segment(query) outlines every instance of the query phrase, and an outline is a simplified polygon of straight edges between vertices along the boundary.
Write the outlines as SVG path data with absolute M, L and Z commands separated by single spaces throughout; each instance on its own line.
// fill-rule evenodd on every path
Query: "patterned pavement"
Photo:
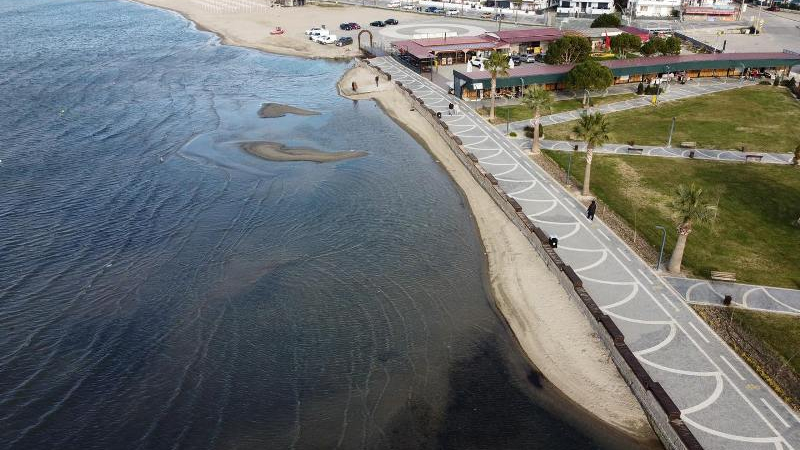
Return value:
M 477 156 L 482 167 L 496 177 L 504 190 L 521 204 L 526 215 L 548 234 L 559 238 L 558 255 L 578 273 L 586 288 L 605 314 L 609 315 L 625 335 L 625 341 L 653 379 L 660 382 L 681 410 L 683 420 L 706 449 L 747 450 L 800 450 L 800 419 L 681 299 L 679 295 L 606 226 L 600 220 L 588 221 L 585 216 L 585 208 L 517 147 L 464 103 L 389 57 L 370 60 L 411 90 L 431 108 L 441 112 L 451 131 L 462 139 L 464 146 Z M 460 112 L 452 116 L 446 115 L 449 102 L 458 103 Z
M 631 146 L 627 144 L 610 143 L 594 149 L 595 153 L 626 155 L 636 154 L 642 156 L 647 156 L 671 158 L 690 158 L 689 153 L 694 150 L 693 159 L 732 162 L 746 162 L 746 155 L 757 155 L 762 157 L 759 163 L 776 164 L 791 164 L 794 155 L 786 153 L 741 152 L 737 150 L 690 149 L 662 146 L 650 146 L 634 145 L 638 149 L 642 149 L 641 153 L 632 153 L 628 150 Z M 572 151 L 575 145 L 578 145 L 578 151 L 585 152 L 586 146 L 584 142 L 572 141 L 559 141 L 542 139 L 540 143 L 542 148 L 560 151 Z M 522 149 L 530 149 L 532 140 L 525 138 L 514 139 Z
M 741 307 L 756 310 L 794 314 L 800 315 L 800 290 L 787 289 L 756 285 L 712 281 L 679 277 L 665 277 L 666 281 L 690 303 L 700 303 L 720 305 L 725 295 L 732 295 L 733 303 Z

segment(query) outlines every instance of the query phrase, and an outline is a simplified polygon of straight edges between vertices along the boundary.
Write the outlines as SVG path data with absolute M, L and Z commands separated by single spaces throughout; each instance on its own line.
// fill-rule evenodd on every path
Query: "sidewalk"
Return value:
M 627 144 L 607 144 L 594 149 L 594 153 L 625 155 L 634 155 L 670 158 L 690 158 L 690 152 L 694 152 L 693 159 L 732 162 L 746 162 L 746 155 L 755 155 L 763 158 L 758 162 L 772 164 L 792 164 L 793 154 L 787 153 L 775 153 L 743 152 L 736 150 L 688 149 L 675 147 L 657 146 L 649 146 L 635 145 L 635 149 L 642 149 L 641 153 L 633 153 L 628 150 L 631 146 Z M 584 142 L 576 141 L 557 141 L 541 139 L 540 143 L 542 148 L 547 149 L 567 152 L 572 151 L 576 144 L 579 152 L 585 152 L 586 146 Z M 519 148 L 527 150 L 531 148 L 531 140 L 527 138 L 516 138 Z
M 720 305 L 725 295 L 732 295 L 732 302 L 738 306 L 749 309 L 800 315 L 800 290 L 780 288 L 765 286 L 723 282 L 677 277 L 665 277 L 666 281 L 690 303 L 702 303 Z
M 370 61 L 390 74 L 436 111 L 446 112 L 449 102 L 458 102 L 462 113 L 454 116 L 442 115 L 448 127 L 478 159 L 481 167 L 496 177 L 504 191 L 521 205 L 524 213 L 547 234 L 559 238 L 557 253 L 564 262 L 572 267 L 600 308 L 624 334 L 626 343 L 652 378 L 660 383 L 681 411 L 681 417 L 705 449 L 746 450 L 800 450 L 800 419 L 694 312 L 681 297 L 600 220 L 590 221 L 585 218 L 585 206 L 574 198 L 501 133 L 465 104 L 390 58 L 377 58 Z

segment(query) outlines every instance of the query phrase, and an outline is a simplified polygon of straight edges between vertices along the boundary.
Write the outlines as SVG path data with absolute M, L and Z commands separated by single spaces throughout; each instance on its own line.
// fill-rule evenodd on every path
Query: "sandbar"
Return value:
M 304 116 L 310 116 L 321 114 L 318 112 L 281 104 L 275 103 L 264 103 L 261 107 L 258 112 L 259 117 L 264 118 L 276 118 L 283 117 L 289 114 Z
M 253 155 L 267 160 L 283 162 L 288 161 L 307 161 L 319 163 L 332 162 L 362 157 L 368 154 L 362 151 L 326 152 L 311 148 L 305 147 L 288 147 L 279 143 L 263 141 L 254 141 L 252 142 L 244 142 L 239 144 L 242 149 Z

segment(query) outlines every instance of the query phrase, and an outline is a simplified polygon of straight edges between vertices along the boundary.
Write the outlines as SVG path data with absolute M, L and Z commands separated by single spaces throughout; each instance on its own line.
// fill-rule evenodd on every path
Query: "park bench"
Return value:
M 627 149 L 627 153 L 630 154 L 636 154 L 640 155 L 643 154 L 643 148 L 639 148 L 629 147 Z
M 696 142 L 688 141 L 684 142 L 681 142 L 680 145 L 681 148 L 694 148 L 697 146 Z
M 763 159 L 763 155 L 750 154 L 746 154 L 748 155 L 745 155 L 745 162 L 759 162 Z
M 735 273 L 727 272 L 715 271 L 711 271 L 711 279 L 715 281 L 719 281 L 734 282 L 736 281 L 736 277 Z

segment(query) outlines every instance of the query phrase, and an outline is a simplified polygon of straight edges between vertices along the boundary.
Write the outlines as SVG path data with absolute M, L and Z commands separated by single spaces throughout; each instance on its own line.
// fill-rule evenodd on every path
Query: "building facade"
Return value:
M 682 8 L 682 0 L 631 0 L 628 6 L 630 8 L 633 18 L 667 18 L 677 16 Z
M 613 1 L 609 0 L 579 1 L 581 0 L 559 0 L 556 10 L 558 16 L 581 17 L 594 16 L 612 13 L 615 11 Z

